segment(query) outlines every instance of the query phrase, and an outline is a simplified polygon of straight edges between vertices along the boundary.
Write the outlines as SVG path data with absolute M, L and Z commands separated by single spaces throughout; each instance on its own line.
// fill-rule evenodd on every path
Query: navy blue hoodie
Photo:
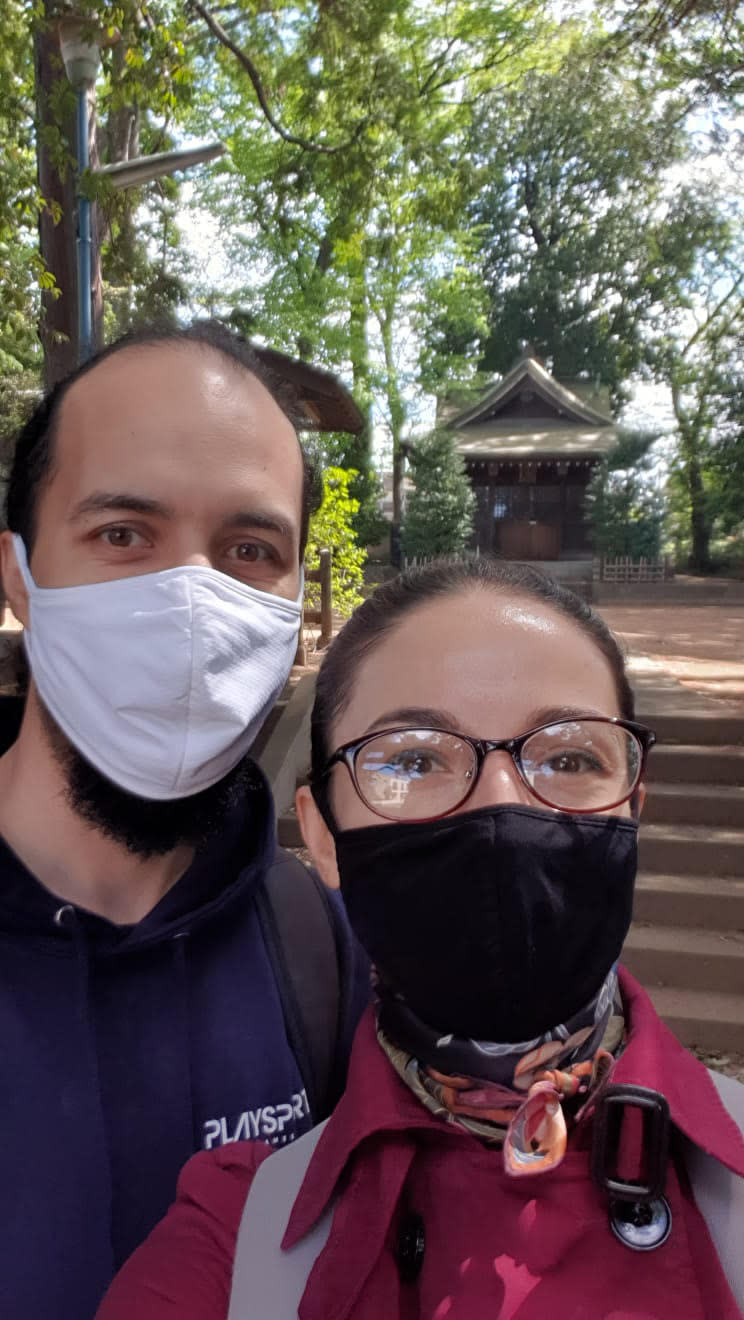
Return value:
M 254 895 L 274 855 L 274 820 L 270 791 L 258 773 L 254 790 L 219 837 L 140 923 L 126 928 L 60 901 L 39 883 L 0 840 L 0 1315 L 3 1320 L 89 1320 L 115 1270 L 144 1238 L 173 1199 L 179 1169 L 196 1150 L 256 1137 L 280 1146 L 307 1129 L 319 1116 L 311 1116 L 298 1065 L 288 1042 L 274 969 L 261 932 Z M 340 1051 L 347 1051 L 364 998 L 352 943 L 340 905 L 333 906 L 343 999 Z M 0 700 L 0 745 L 12 741 L 20 715 Z

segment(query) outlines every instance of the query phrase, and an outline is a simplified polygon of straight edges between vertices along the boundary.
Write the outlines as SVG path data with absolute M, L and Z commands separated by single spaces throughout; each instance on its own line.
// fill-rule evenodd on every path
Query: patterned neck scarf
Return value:
M 579 1013 L 533 1040 L 514 1044 L 499 1044 L 439 1036 L 419 1020 L 402 1001 L 379 985 L 377 1038 L 393 1067 L 426 1108 L 448 1122 L 458 1123 L 485 1142 L 502 1147 L 505 1170 L 513 1177 L 546 1172 L 560 1164 L 567 1146 L 568 1121 L 576 1122 L 607 1078 L 624 1038 L 624 1022 L 617 992 L 617 978 L 614 966 L 597 994 Z

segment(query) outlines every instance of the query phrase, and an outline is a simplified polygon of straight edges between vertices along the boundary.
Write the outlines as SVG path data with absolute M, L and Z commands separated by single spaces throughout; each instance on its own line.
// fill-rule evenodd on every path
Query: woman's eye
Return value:
M 601 771 L 602 767 L 595 757 L 585 751 L 572 751 L 566 750 L 547 758 L 543 766 L 550 774 L 567 774 L 594 773 Z
M 402 753 L 396 757 L 391 759 L 390 768 L 393 772 L 413 778 L 424 777 L 440 768 L 438 762 L 431 754 L 420 752 L 411 752 L 409 753 Z
M 146 544 L 144 537 L 133 529 L 125 526 L 116 526 L 104 529 L 100 534 L 102 539 L 112 548 L 127 549 Z

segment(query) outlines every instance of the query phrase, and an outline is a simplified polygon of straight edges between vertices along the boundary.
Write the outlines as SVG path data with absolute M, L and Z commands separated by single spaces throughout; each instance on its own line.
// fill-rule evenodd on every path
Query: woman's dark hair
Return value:
M 303 419 L 297 398 L 290 386 L 259 358 L 252 346 L 238 334 L 217 320 L 196 322 L 186 328 L 167 326 L 147 327 L 121 337 L 54 386 L 38 404 L 20 432 L 16 442 L 6 497 L 6 521 L 9 529 L 21 535 L 30 556 L 35 538 L 38 503 L 41 490 L 53 473 L 55 436 L 61 405 L 70 387 L 108 358 L 127 349 L 165 344 L 193 344 L 219 353 L 256 377 L 296 430 L 302 425 Z M 310 517 L 319 505 L 322 488 L 320 475 L 312 461 L 301 447 L 303 466 L 302 511 L 300 533 L 300 559 L 304 554 Z
M 330 745 L 330 730 L 350 700 L 360 665 L 408 613 L 427 602 L 471 589 L 487 589 L 514 594 L 536 600 L 573 621 L 597 647 L 609 664 L 614 678 L 621 713 L 624 718 L 634 719 L 634 697 L 626 673 L 624 656 L 613 634 L 599 615 L 576 594 L 530 566 L 481 556 L 461 559 L 440 559 L 407 571 L 381 586 L 360 606 L 330 646 L 319 672 L 311 723 L 311 775 L 314 786 L 319 788 L 323 769 L 333 749 Z

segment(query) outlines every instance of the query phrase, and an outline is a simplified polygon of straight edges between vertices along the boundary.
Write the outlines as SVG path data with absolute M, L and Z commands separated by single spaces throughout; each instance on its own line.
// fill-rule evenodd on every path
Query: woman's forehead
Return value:
M 535 713 L 553 708 L 620 715 L 616 683 L 609 662 L 596 643 L 576 622 L 542 602 L 504 592 L 476 590 L 429 601 L 409 613 L 377 644 L 360 665 L 354 679 L 351 698 L 333 733 L 336 744 L 361 735 L 386 712 L 410 707 L 444 712 L 454 717 L 459 730 L 487 736 L 512 736 L 529 728 Z

